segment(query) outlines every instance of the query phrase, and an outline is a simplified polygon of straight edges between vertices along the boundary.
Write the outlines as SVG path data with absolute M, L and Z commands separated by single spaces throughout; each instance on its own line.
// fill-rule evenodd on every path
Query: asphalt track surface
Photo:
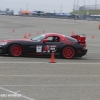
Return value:
M 38 35 L 37 32 L 38 30 L 40 35 L 41 34 L 42 34 L 44 29 L 46 33 L 51 32 L 64 34 L 70 36 L 73 30 L 76 34 L 86 34 L 87 40 L 87 45 L 88 51 L 87 55 L 81 58 L 75 58 L 70 60 L 66 59 L 62 59 L 56 58 L 56 63 L 49 63 L 50 59 L 51 58 L 46 58 L 24 57 L 9 57 L 8 55 L 2 56 L 1 54 L 0 59 L 0 100 L 100 100 L 100 30 L 98 30 L 98 23 L 100 22 L 86 21 L 78 21 L 62 19 L 53 19 L 39 18 L 12 16 L 0 16 L 0 40 L 6 39 L 19 38 L 23 38 L 24 34 L 28 34 L 29 32 L 33 35 L 27 38 L 32 38 Z M 93 34 L 94 35 L 94 39 L 92 39 Z

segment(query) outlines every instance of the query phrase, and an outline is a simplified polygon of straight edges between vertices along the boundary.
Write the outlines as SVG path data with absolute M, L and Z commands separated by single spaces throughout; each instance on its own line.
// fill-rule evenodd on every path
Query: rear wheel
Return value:
M 22 47 L 18 44 L 14 44 L 10 46 L 9 50 L 9 54 L 14 57 L 18 57 L 22 55 Z
M 75 53 L 75 52 L 74 48 L 70 46 L 67 46 L 63 48 L 62 53 L 63 58 L 68 59 L 70 59 L 74 57 Z

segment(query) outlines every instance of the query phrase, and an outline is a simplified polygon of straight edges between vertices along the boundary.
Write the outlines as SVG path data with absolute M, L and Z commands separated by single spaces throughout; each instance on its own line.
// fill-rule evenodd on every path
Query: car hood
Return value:
M 19 41 L 33 41 L 30 39 L 6 39 L 8 40 L 3 40 L 0 42 L 8 42 Z

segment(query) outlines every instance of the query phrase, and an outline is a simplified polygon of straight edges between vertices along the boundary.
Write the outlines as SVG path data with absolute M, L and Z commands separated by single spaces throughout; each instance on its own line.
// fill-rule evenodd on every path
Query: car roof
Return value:
M 65 35 L 57 33 L 45 33 L 46 36 L 53 36 L 51 35 L 61 37 L 65 37 Z

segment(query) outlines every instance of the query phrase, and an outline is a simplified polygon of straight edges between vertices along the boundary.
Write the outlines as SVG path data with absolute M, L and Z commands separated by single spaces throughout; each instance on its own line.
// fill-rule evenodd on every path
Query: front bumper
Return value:
M 81 50 L 81 51 L 76 53 L 75 57 L 81 57 L 87 54 L 88 49 L 85 49 Z
M 7 54 L 7 50 L 6 46 L 0 46 L 0 54 Z

